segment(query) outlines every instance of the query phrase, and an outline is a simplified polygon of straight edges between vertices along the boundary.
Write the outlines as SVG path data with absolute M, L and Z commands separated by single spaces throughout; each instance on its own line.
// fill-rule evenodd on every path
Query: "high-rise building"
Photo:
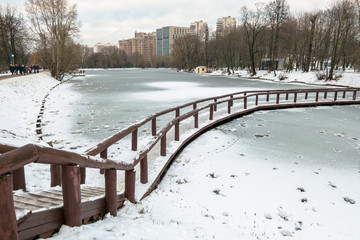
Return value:
M 236 28 L 236 19 L 229 16 L 228 17 L 218 18 L 216 26 L 216 36 L 219 37 L 225 36 L 226 34 L 232 30 L 235 30 Z
M 205 21 L 204 23 L 201 19 L 201 21 L 196 21 L 192 23 L 191 22 L 190 29 L 190 34 L 198 36 L 201 41 L 205 41 L 208 30 L 208 25 Z
M 188 27 L 167 26 L 156 30 L 157 40 L 157 55 L 160 56 L 170 56 L 171 53 L 173 48 L 174 40 L 176 39 L 184 36 L 190 32 L 190 28 Z
M 143 56 L 146 61 L 151 61 L 154 55 L 156 55 L 156 33 L 154 32 L 151 33 L 135 32 L 135 38 L 130 39 L 122 40 L 119 41 L 119 49 L 124 51 L 126 55 L 130 56 L 137 53 Z

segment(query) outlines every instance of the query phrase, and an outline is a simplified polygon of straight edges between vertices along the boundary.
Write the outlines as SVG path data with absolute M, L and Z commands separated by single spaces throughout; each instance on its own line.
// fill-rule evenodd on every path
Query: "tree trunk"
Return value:
M 313 45 L 313 40 L 314 36 L 315 28 L 316 23 L 317 15 L 313 15 L 311 19 L 311 29 L 310 33 L 309 46 L 308 50 L 307 59 L 305 66 L 305 72 L 309 72 L 309 66 L 311 61 Z

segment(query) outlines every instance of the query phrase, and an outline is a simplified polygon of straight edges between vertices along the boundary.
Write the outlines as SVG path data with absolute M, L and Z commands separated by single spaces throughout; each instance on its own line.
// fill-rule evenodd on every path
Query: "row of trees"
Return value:
M 83 46 L 81 52 L 81 68 L 131 68 L 135 67 L 140 68 L 148 68 L 153 67 L 157 68 L 162 67 L 169 67 L 169 60 L 166 58 L 155 56 L 150 61 L 146 61 L 143 56 L 138 53 L 136 53 L 130 56 L 126 55 L 125 52 L 116 47 L 108 47 L 102 48 L 100 52 L 95 53 L 89 48 Z
M 28 0 L 25 5 L 28 19 L 25 24 L 24 18 L 16 12 L 15 8 L 9 6 L 3 7 L 0 6 L 0 55 L 1 57 L 0 68 L 7 68 L 10 64 L 29 65 L 36 64 L 50 70 L 52 76 L 61 81 L 65 74 L 70 70 L 74 69 L 79 61 L 79 52 L 81 47 L 76 42 L 77 35 L 79 31 L 80 24 L 77 19 L 77 12 L 76 5 L 69 5 L 66 0 Z
M 23 17 L 17 14 L 15 9 L 9 6 L 5 7 L 0 7 L 0 70 L 7 69 L 10 64 L 21 62 L 28 62 L 28 38 L 26 29 Z
M 256 70 L 260 67 L 262 58 L 270 58 L 270 70 L 276 70 L 276 59 L 281 58 L 286 60 L 286 67 L 290 72 L 293 68 L 308 71 L 314 69 L 329 69 L 328 78 L 332 78 L 335 67 L 340 67 L 344 69 L 349 66 L 360 67 L 360 48 L 359 44 L 360 24 L 360 7 L 359 0 L 335 0 L 329 9 L 322 11 L 304 13 L 295 15 L 290 13 L 289 5 L 286 0 L 274 0 L 267 4 L 257 3 L 253 10 L 246 7 L 241 8 L 240 22 L 236 30 L 232 30 L 223 36 L 215 36 L 209 29 L 205 29 L 205 41 L 201 40 L 196 36 L 188 35 L 175 41 L 174 47 L 170 59 L 165 57 L 154 57 L 151 62 L 146 62 L 141 55 L 137 54 L 130 56 L 116 48 L 105 48 L 99 53 L 94 53 L 84 46 L 76 43 L 80 26 L 77 17 L 76 5 L 69 5 L 66 0 L 27 0 L 26 7 L 28 20 L 26 26 L 24 18 L 11 7 L 0 7 L 0 70 L 12 63 L 23 64 L 38 64 L 48 69 L 55 78 L 61 80 L 67 71 L 82 67 L 101 68 L 126 67 L 165 67 L 172 66 L 181 69 L 191 70 L 197 66 L 204 65 L 214 68 L 226 67 L 229 73 L 233 72 L 236 67 L 247 68 L 255 76 Z
M 328 74 L 329 79 L 333 78 L 335 68 L 360 67 L 360 9 L 359 0 L 342 0 L 334 1 L 331 7 L 325 11 L 308 12 L 296 15 L 290 13 L 289 5 L 286 0 L 274 0 L 267 4 L 257 3 L 254 10 L 246 7 L 241 8 L 240 22 L 236 30 L 231 30 L 223 37 L 208 37 L 202 42 L 195 36 L 190 35 L 176 40 L 172 54 L 172 62 L 176 68 L 191 70 L 199 65 L 206 65 L 213 68 L 226 67 L 229 73 L 239 67 L 247 67 L 252 74 L 256 76 L 256 71 L 261 65 L 261 59 L 270 58 L 270 70 L 276 70 L 276 59 L 280 58 L 285 59 L 287 71 L 297 70 L 308 71 L 314 69 L 329 69 Z

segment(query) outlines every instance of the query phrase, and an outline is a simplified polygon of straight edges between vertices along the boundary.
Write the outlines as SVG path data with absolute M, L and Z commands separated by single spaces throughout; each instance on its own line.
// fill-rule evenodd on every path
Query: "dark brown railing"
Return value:
M 136 180 L 135 169 L 140 162 L 140 183 L 144 184 L 148 183 L 148 154 L 156 145 L 160 144 L 159 156 L 167 157 L 167 135 L 172 128 L 174 132 L 174 142 L 181 142 L 177 150 L 173 152 L 162 168 L 152 181 L 144 195 L 138 197 L 143 197 L 150 193 L 155 186 L 175 155 L 188 141 L 214 125 L 242 115 L 259 110 L 280 108 L 314 106 L 340 104 L 360 104 L 359 88 L 328 88 L 324 89 L 305 89 L 246 91 L 199 100 L 169 109 L 152 115 L 124 129 L 108 138 L 86 151 L 84 155 L 31 144 L 19 148 L 0 144 L 0 196 L 0 216 L 8 216 L 0 218 L 0 236 L 6 239 L 17 238 L 17 221 L 14 208 L 13 189 L 26 189 L 25 181 L 24 166 L 30 163 L 39 163 L 51 165 L 51 186 L 62 185 L 64 207 L 64 224 L 71 226 L 81 225 L 80 188 L 80 183 L 85 183 L 85 168 L 96 168 L 105 171 L 105 199 L 106 211 L 115 216 L 117 211 L 117 170 L 125 171 L 125 197 L 131 202 L 135 203 L 135 188 Z M 134 157 L 125 163 L 108 159 L 108 148 L 122 140 L 126 139 L 131 136 L 130 150 L 134 153 Z M 152 136 L 144 146 L 138 147 L 140 128 L 150 123 Z M 193 132 L 190 137 L 181 140 L 180 125 L 193 116 Z M 172 113 L 174 117 L 158 130 L 157 118 Z M 206 117 L 206 122 L 200 124 L 199 116 Z

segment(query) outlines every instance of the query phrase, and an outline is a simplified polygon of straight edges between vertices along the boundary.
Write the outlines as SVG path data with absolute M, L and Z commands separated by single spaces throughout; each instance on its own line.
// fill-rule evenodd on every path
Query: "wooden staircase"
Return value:
M 56 187 L 47 191 L 43 191 L 35 193 L 27 192 L 16 192 L 14 195 L 14 203 L 15 211 L 17 216 L 19 239 L 30 239 L 38 237 L 45 238 L 50 236 L 63 225 L 64 221 L 63 212 L 63 196 L 61 188 Z M 85 224 L 89 222 L 99 220 L 106 213 L 105 204 L 105 189 L 97 187 L 81 186 L 81 213 L 82 223 Z M 125 199 L 123 194 L 117 194 L 118 209 L 122 206 Z

